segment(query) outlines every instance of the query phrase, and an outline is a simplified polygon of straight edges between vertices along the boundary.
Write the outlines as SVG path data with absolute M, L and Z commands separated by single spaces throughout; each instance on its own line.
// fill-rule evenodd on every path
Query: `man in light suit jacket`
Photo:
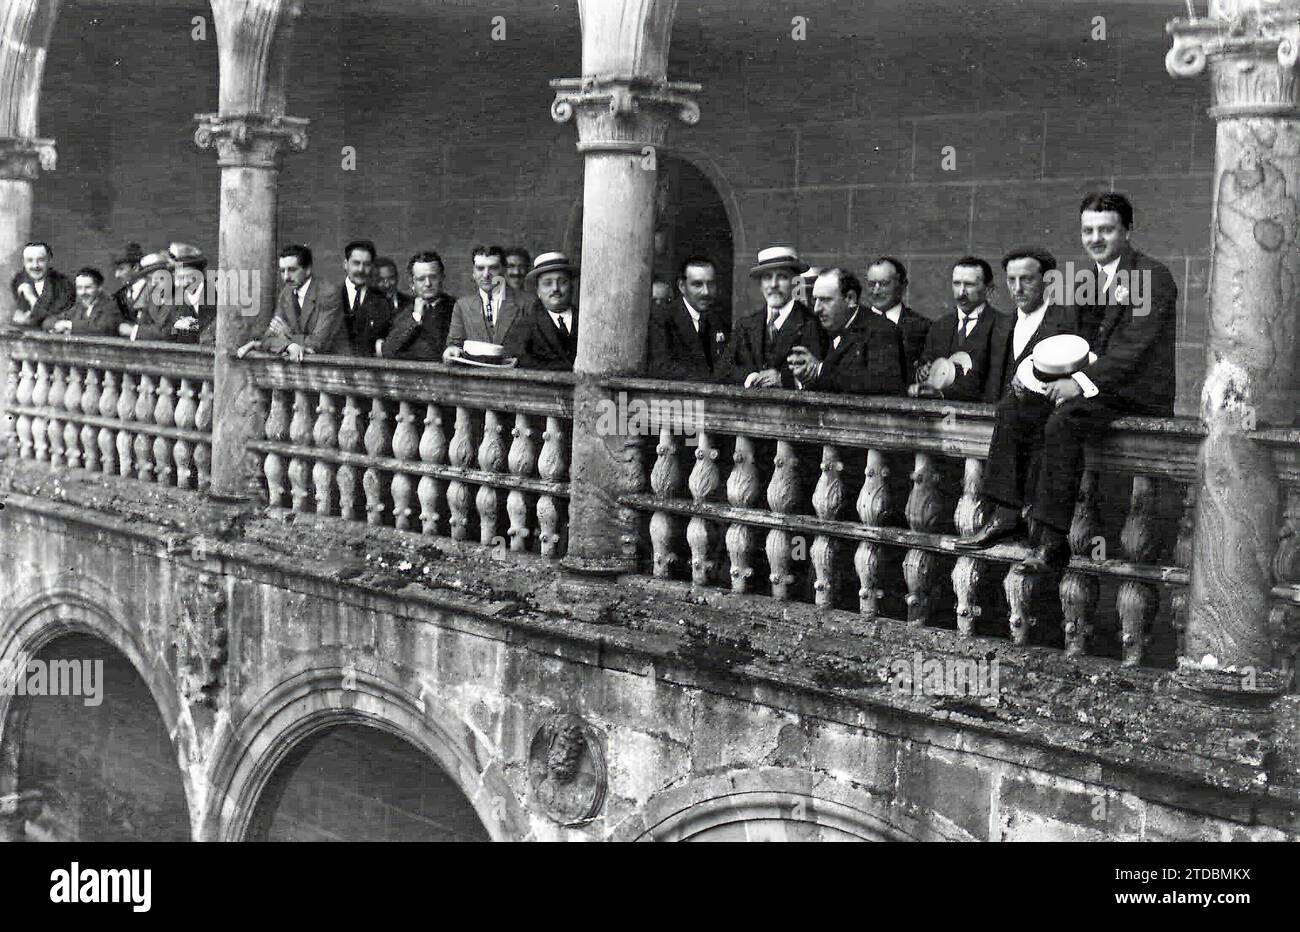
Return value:
M 991 305 L 987 299 L 993 288 L 993 271 L 988 262 L 978 257 L 966 256 L 956 261 L 951 271 L 954 309 L 934 320 L 929 329 L 919 361 L 918 382 L 926 380 L 934 360 L 965 352 L 970 357 L 971 367 L 967 372 L 958 371 L 952 384 L 939 392 L 944 399 L 974 402 L 996 402 L 1003 395 L 1006 360 L 1013 323 L 1011 318 Z M 918 394 L 926 396 L 925 385 Z
M 77 299 L 75 303 L 57 314 L 47 316 L 42 323 L 42 328 L 47 331 L 57 333 L 100 336 L 116 336 L 118 325 L 123 321 L 116 300 L 103 292 L 103 275 L 96 269 L 88 267 L 78 271 L 74 277 Z
M 338 354 L 341 348 L 345 354 L 349 348 L 339 298 L 340 291 L 318 282 L 313 275 L 313 257 L 310 249 L 301 245 L 289 245 L 280 252 L 279 267 L 284 285 L 278 297 L 275 314 L 262 339 L 245 344 L 236 353 L 241 357 L 255 347 L 269 353 L 286 355 L 291 361 L 300 362 L 308 354 Z
M 801 389 L 869 395 L 899 395 L 905 386 L 902 368 L 902 338 L 900 329 L 859 304 L 862 285 L 856 277 L 841 267 L 822 271 L 812 289 L 816 315 L 829 338 L 829 350 L 823 359 L 807 347 L 797 346 L 790 353 L 790 366 L 797 387 Z
M 526 295 L 509 286 L 504 279 L 504 250 L 499 246 L 478 245 L 473 251 L 475 291 L 471 294 L 458 298 L 453 309 L 446 348 L 443 355 L 444 361 L 462 354 L 463 343 L 469 340 L 505 345 L 510 338 L 514 327 L 522 325 L 530 303 Z

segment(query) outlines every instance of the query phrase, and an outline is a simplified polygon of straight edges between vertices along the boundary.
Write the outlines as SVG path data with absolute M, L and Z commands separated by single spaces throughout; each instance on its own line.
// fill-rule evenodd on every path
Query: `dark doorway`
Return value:
M 313 734 L 295 747 L 272 775 L 253 814 L 248 838 L 261 841 L 489 841 L 490 837 L 466 796 L 436 763 L 410 743 L 378 728 L 348 724 L 334 726 Z
M 715 260 L 720 291 L 718 307 L 728 309 L 732 308 L 731 293 L 734 252 L 732 231 L 725 206 L 713 183 L 694 165 L 688 161 L 669 155 L 660 159 L 656 218 L 654 276 L 675 283 L 677 270 L 682 260 L 691 255 L 705 255 Z

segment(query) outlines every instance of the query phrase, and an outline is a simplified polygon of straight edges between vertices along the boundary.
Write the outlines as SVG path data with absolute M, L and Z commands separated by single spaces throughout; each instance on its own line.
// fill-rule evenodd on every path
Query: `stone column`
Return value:
M 1294 386 L 1300 254 L 1297 238 L 1300 180 L 1300 110 L 1295 67 L 1300 46 L 1300 0 L 1211 0 L 1209 19 L 1170 22 L 1173 44 L 1165 62 L 1172 76 L 1193 76 L 1209 70 L 1217 131 L 1206 379 L 1200 409 L 1208 434 L 1201 448 L 1185 654 L 1180 660 L 1180 676 L 1190 685 L 1212 692 L 1274 694 L 1285 687 L 1268 634 L 1269 594 L 1279 518 L 1279 484 L 1269 451 L 1250 437 L 1252 428 L 1290 424 L 1297 413 Z
M 225 499 L 247 499 L 256 494 L 258 469 L 245 444 L 259 429 L 256 400 L 246 368 L 235 361 L 234 351 L 258 335 L 271 316 L 278 288 L 277 247 L 278 178 L 285 152 L 306 149 L 308 120 L 284 116 L 284 88 L 293 24 L 301 13 L 301 0 L 212 0 L 220 57 L 220 112 L 197 115 L 196 145 L 216 149 L 221 173 L 218 267 L 224 281 L 256 281 L 257 301 L 243 305 L 232 287 L 218 303 L 214 361 L 211 495 Z
M 604 376 L 641 374 L 644 365 L 649 307 L 658 158 L 662 157 L 670 122 L 675 118 L 691 125 L 699 120 L 699 107 L 692 96 L 701 86 L 666 80 L 667 56 L 676 0 L 579 0 L 583 39 L 583 78 L 551 81 L 557 93 L 550 112 L 558 123 L 576 118 L 579 151 L 585 162 L 583 232 L 579 305 L 583 313 L 576 358 L 568 553 L 563 564 L 578 572 L 612 574 L 636 569 L 636 516 L 616 503 L 617 493 L 639 479 L 639 438 L 599 435 L 596 428 L 602 406 L 611 396 L 597 385 Z

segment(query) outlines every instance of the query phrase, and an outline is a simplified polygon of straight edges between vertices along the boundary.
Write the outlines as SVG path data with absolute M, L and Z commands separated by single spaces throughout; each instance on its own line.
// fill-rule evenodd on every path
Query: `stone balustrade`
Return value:
M 269 505 L 345 519 L 556 558 L 564 554 L 573 382 L 569 374 L 503 371 L 322 356 L 300 364 L 256 355 L 246 360 L 264 409 L 264 436 L 248 444 L 262 459 Z
M 19 458 L 47 462 L 52 466 L 113 474 L 185 489 L 207 490 L 210 475 L 212 404 L 212 352 L 207 348 L 167 343 L 131 343 L 116 339 L 27 333 L 2 335 L 0 345 L 8 366 L 0 446 Z
M 716 587 L 904 620 L 908 625 L 953 627 L 960 636 L 991 635 L 1061 648 L 1070 656 L 1089 653 L 1120 658 L 1125 665 L 1171 666 L 1182 650 L 1195 502 L 1196 456 L 1203 429 L 1192 419 L 1127 418 L 1090 450 L 1069 536 L 1074 556 L 1052 593 L 1052 579 L 1005 572 L 1027 554 L 1023 544 L 1001 544 L 973 556 L 956 552 L 951 542 L 982 527 L 986 517 L 979 494 L 993 421 L 991 406 L 896 399 L 875 399 L 614 379 L 603 383 L 623 409 L 641 411 L 648 444 L 640 483 L 623 491 L 619 501 L 644 515 L 645 566 L 655 577 L 689 579 L 696 587 Z M 1274 596 L 1280 638 L 1296 635 L 1296 532 L 1300 524 L 1300 464 L 1291 469 L 1289 510 Z M 1282 456 L 1300 461 L 1300 432 L 1281 432 L 1272 440 Z M 1040 618 L 1059 619 L 1059 633 L 1044 631 Z M 1110 644 L 1093 637 L 1104 616 Z M 1155 657 L 1149 647 L 1158 635 L 1166 648 Z

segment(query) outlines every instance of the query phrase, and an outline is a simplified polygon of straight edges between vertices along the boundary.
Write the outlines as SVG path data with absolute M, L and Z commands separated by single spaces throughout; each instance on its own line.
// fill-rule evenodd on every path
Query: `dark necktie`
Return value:
M 296 312 L 300 315 L 303 307 L 301 293 L 299 290 L 295 289 L 293 293 Z
M 359 288 L 354 288 L 354 300 L 352 309 L 354 313 L 360 310 L 362 303 L 363 293 L 363 289 Z
M 770 311 L 767 327 L 767 340 L 770 346 L 775 340 L 778 331 L 777 326 L 777 321 L 780 313 L 779 309 L 774 309 Z
M 562 315 L 557 315 L 556 320 L 558 328 L 565 342 L 567 343 L 571 335 L 569 330 Z
M 486 325 L 489 331 L 492 331 L 494 324 L 491 292 L 486 294 L 484 301 L 484 315 Z

